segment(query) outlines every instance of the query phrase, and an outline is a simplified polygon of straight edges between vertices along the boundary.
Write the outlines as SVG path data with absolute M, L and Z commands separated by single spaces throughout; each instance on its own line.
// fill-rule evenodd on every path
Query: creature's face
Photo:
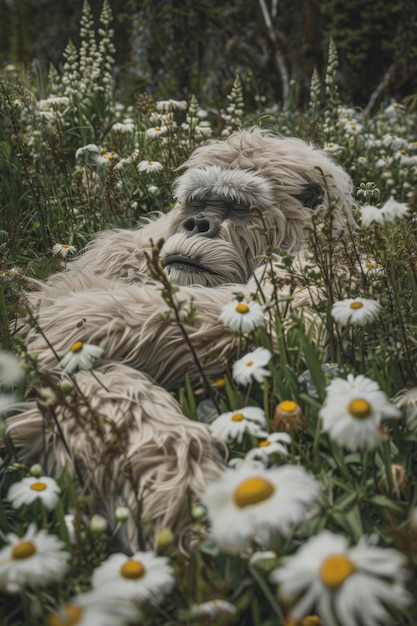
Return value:
M 280 196 L 273 182 L 253 171 L 237 169 L 227 169 L 217 166 L 189 169 L 178 179 L 175 191 L 177 203 L 173 211 L 172 224 L 161 252 L 163 267 L 177 285 L 194 285 L 215 286 L 226 283 L 246 283 L 257 267 L 265 262 L 265 254 L 268 248 L 274 251 L 281 247 L 290 250 L 299 248 L 302 235 L 302 225 L 309 207 L 314 208 L 323 192 L 317 183 L 304 184 L 297 195 L 291 196 L 282 192 Z

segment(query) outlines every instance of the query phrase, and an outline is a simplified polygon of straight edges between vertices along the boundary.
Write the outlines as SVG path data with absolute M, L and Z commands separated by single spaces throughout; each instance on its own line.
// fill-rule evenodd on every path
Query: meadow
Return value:
M 312 76 L 309 106 L 302 112 L 295 107 L 296 85 L 287 110 L 258 101 L 258 111 L 245 112 L 244 90 L 238 73 L 222 110 L 200 105 L 196 97 L 159 101 L 142 92 L 130 106 L 113 100 L 111 12 L 105 3 L 97 36 L 88 10 L 83 14 L 79 49 L 69 42 L 61 70 L 51 67 L 48 75 L 7 64 L 0 74 L 1 181 L 0 186 L 0 313 L 2 324 L 0 363 L 2 434 L 10 404 L 37 397 L 40 408 L 57 401 L 37 363 L 18 338 L 19 315 L 24 315 L 25 278 L 43 279 L 65 267 L 100 229 L 135 226 L 153 211 L 167 211 L 172 205 L 171 189 L 179 167 L 199 143 L 256 124 L 318 144 L 352 175 L 357 203 L 355 226 L 340 250 L 328 230 L 312 230 L 303 281 L 320 295 L 313 306 L 314 325 L 306 331 L 296 312 L 282 316 L 283 301 L 260 302 L 265 318 L 252 309 L 253 324 L 243 331 L 233 318 L 241 339 L 236 361 L 226 364 L 225 378 L 212 383 L 222 416 L 210 416 L 210 426 L 228 445 L 230 464 L 221 483 L 212 485 L 193 506 L 193 550 L 181 550 L 172 527 L 158 533 L 155 548 L 143 551 L 144 574 L 111 555 L 108 528 L 69 472 L 45 478 L 42 466 L 23 466 L 8 438 L 2 437 L 0 476 L 0 623 L 5 626 L 84 626 L 237 624 L 241 626 L 343 626 L 412 625 L 417 622 L 416 587 L 417 549 L 417 312 L 417 114 L 403 103 L 383 102 L 372 116 L 341 102 L 337 90 L 337 48 L 331 43 L 325 76 Z M 255 460 L 264 486 L 286 480 L 289 493 L 278 500 L 263 491 L 252 515 L 239 518 L 239 540 L 223 526 L 238 473 Z M 188 379 L 176 394 L 187 418 L 205 420 L 207 406 Z M 250 382 L 240 380 L 235 364 L 251 353 L 265 357 Z M 300 280 L 291 256 L 283 254 L 276 262 Z M 291 501 L 291 491 L 299 491 L 302 511 Z M 125 524 L 131 512 L 119 510 L 119 524 Z M 239 414 L 239 419 L 219 422 L 221 417 Z

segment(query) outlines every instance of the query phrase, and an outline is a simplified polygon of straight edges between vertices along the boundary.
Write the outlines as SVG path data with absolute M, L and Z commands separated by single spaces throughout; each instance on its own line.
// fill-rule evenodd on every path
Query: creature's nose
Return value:
M 220 225 L 218 221 L 214 217 L 199 214 L 201 215 L 188 217 L 182 224 L 183 229 L 191 235 L 197 235 L 212 238 L 216 237 L 220 229 Z

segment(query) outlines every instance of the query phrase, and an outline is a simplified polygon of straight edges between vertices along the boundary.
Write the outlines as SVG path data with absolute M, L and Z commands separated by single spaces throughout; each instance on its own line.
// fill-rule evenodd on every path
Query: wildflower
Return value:
M 50 535 L 44 530 L 37 531 L 36 525 L 32 523 L 28 528 L 26 534 L 21 538 L 11 532 L 6 535 L 6 546 L 0 550 L 0 584 L 10 585 L 10 589 L 15 589 L 24 585 L 43 586 L 62 579 L 67 571 L 67 563 L 69 559 L 69 553 L 65 552 L 63 543 L 54 535 Z
M 12 387 L 19 384 L 23 380 L 24 374 L 21 361 L 13 354 L 8 352 L 0 351 L 0 388 L 8 387 Z
M 246 354 L 245 356 L 234 363 L 232 372 L 234 380 L 239 384 L 246 385 L 250 383 L 253 379 L 260 383 L 262 382 L 264 376 L 269 376 L 272 374 L 263 367 L 268 364 L 272 356 L 271 352 L 267 348 L 259 347 L 253 351 Z
M 102 348 L 91 344 L 86 344 L 81 341 L 77 341 L 72 344 L 69 351 L 59 363 L 59 366 L 63 368 L 66 373 L 71 374 L 78 370 L 88 370 L 92 368 L 95 360 L 101 357 L 104 351 Z
M 407 204 L 398 202 L 391 197 L 384 205 L 381 210 L 381 214 L 382 213 L 385 220 L 389 222 L 393 222 L 397 219 L 401 220 L 407 216 L 410 209 Z
M 210 425 L 212 432 L 220 439 L 224 441 L 230 441 L 235 440 L 241 444 L 244 434 L 247 432 L 252 435 L 257 436 L 267 436 L 266 432 L 262 430 L 266 423 L 265 414 L 263 410 L 257 407 L 252 407 L 248 406 L 237 411 L 224 413 L 215 419 Z
M 64 517 L 65 524 L 70 542 L 74 544 L 76 543 L 76 532 L 75 521 L 76 519 L 74 514 L 65 514 Z
M 331 314 L 334 320 L 341 326 L 353 325 L 364 326 L 369 322 L 373 321 L 381 311 L 381 306 L 378 301 L 375 300 L 358 297 L 351 299 L 347 299 L 336 302 L 332 305 Z
M 165 125 L 161 125 L 163 126 L 158 126 L 151 128 L 147 129 L 146 134 L 147 137 L 154 138 L 165 135 L 167 133 L 168 129 L 169 128 Z
M 417 417 L 417 387 L 415 387 L 410 389 L 402 391 L 395 399 L 396 406 L 404 411 L 405 416 L 407 424 L 411 425 Z
M 120 553 L 111 554 L 105 561 L 94 570 L 92 577 L 93 588 L 100 591 L 103 597 L 136 600 L 142 601 L 149 599 L 157 601 L 165 594 L 171 591 L 175 584 L 174 572 L 168 561 L 168 557 L 157 556 L 152 551 L 144 552 L 139 551 L 130 556 Z
M 89 144 L 87 145 L 77 149 L 75 155 L 76 160 L 81 156 L 83 156 L 88 159 L 89 154 L 95 155 L 99 155 L 100 148 L 95 144 Z
M 74 597 L 67 603 L 58 609 L 58 611 L 49 614 L 46 618 L 46 626 L 89 626 L 93 625 L 102 626 L 125 626 L 126 623 L 130 623 L 140 619 L 140 614 L 137 608 L 132 602 L 124 600 L 118 600 L 113 598 L 107 599 L 97 592 L 92 591 L 81 593 Z
M 90 528 L 92 532 L 97 534 L 99 535 L 105 532 L 107 528 L 108 524 L 106 520 L 102 515 L 98 514 L 95 514 L 91 517 L 90 522 Z
M 226 469 L 220 479 L 209 484 L 201 499 L 202 503 L 206 507 L 211 526 L 211 533 L 215 541 L 225 550 L 239 550 L 249 547 L 252 539 L 265 545 L 275 531 L 286 532 L 289 527 L 305 520 L 307 512 L 320 496 L 320 486 L 302 467 L 286 465 L 269 469 L 248 463 L 242 463 L 235 469 Z
M 380 209 L 372 205 L 365 205 L 360 208 L 362 226 L 366 227 L 373 223 L 379 224 L 383 224 L 384 217 Z
M 254 301 L 247 303 L 235 300 L 223 306 L 220 318 L 224 325 L 234 331 L 243 332 L 251 331 L 260 326 L 264 326 L 264 315 L 263 308 L 259 303 Z
M 385 393 L 381 390 L 376 382 L 362 375 L 355 377 L 350 373 L 346 380 L 339 378 L 334 378 L 326 388 L 327 396 L 326 401 L 320 412 L 324 431 L 329 433 L 331 439 L 351 450 L 375 448 L 380 438 L 379 429 L 381 422 L 384 417 L 398 418 L 401 414 L 395 405 L 388 401 Z
M 300 406 L 294 400 L 284 400 L 279 403 L 275 409 L 273 419 L 273 426 L 274 430 L 283 430 L 287 432 L 298 432 L 305 429 L 307 425 L 307 421 Z
M 380 274 L 383 272 L 383 268 L 376 262 L 374 256 L 371 254 L 363 254 L 359 259 L 358 267 L 367 277 Z
M 120 506 L 116 508 L 115 513 L 115 519 L 118 521 L 123 522 L 127 521 L 130 517 L 131 515 L 130 511 L 127 507 L 121 506 Z
M 329 143 L 324 145 L 324 151 L 325 151 L 329 153 L 335 153 L 341 151 L 339 150 L 343 150 L 343 147 L 336 143 Z
M 63 244 L 58 243 L 53 246 L 52 251 L 55 256 L 60 255 L 62 258 L 66 258 L 69 253 L 73 254 L 76 252 L 76 248 L 74 245 L 64 244 Z
M 184 111 L 187 109 L 188 105 L 187 101 L 180 101 L 172 99 L 167 100 L 163 100 L 156 103 L 156 110 L 167 113 L 175 110 Z
M 260 441 L 257 447 L 251 449 L 246 455 L 245 460 L 250 461 L 254 459 L 259 459 L 266 463 L 272 455 L 277 454 L 285 456 L 288 455 L 287 445 L 291 443 L 291 437 L 286 433 L 271 433 L 264 439 Z
M 54 479 L 46 476 L 29 476 L 16 483 L 12 484 L 7 493 L 7 499 L 11 504 L 13 508 L 18 509 L 24 505 L 28 505 L 32 503 L 36 500 L 40 500 L 47 510 L 53 510 L 56 506 L 59 500 L 60 488 Z
M 127 133 L 132 133 L 134 130 L 134 124 L 131 122 L 117 122 L 113 124 L 112 129 L 112 130 L 116 132 Z
M 163 166 L 160 162 L 156 161 L 148 160 L 143 160 L 139 163 L 137 168 L 139 172 L 144 172 L 149 173 L 161 170 Z
M 284 557 L 283 566 L 271 573 L 271 580 L 279 585 L 279 592 L 285 599 L 301 595 L 291 612 L 291 617 L 297 621 L 304 617 L 313 607 L 325 624 L 337 624 L 341 626 L 351 626 L 355 624 L 377 624 L 390 622 L 387 604 L 402 611 L 410 603 L 410 598 L 402 584 L 407 577 L 405 556 L 394 549 L 373 546 L 369 537 L 362 537 L 356 546 L 349 547 L 347 540 L 343 536 L 324 530 L 318 535 L 310 538 L 298 551 L 295 555 Z
M 345 123 L 344 129 L 346 134 L 353 136 L 355 136 L 361 133 L 363 129 L 363 125 L 360 124 L 353 121 Z

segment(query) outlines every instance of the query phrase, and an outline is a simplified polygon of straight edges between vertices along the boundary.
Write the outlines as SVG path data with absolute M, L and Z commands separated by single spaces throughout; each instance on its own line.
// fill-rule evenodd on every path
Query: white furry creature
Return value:
M 79 400 L 76 410 L 70 396 L 44 407 L 39 405 L 9 419 L 8 431 L 26 462 L 41 461 L 48 472 L 55 473 L 65 466 L 75 468 L 85 491 L 93 495 L 100 511 L 115 525 L 114 509 L 125 504 L 137 510 L 141 519 L 153 529 L 185 525 L 190 503 L 222 469 L 225 455 L 206 425 L 186 419 L 171 393 L 189 376 L 193 382 L 201 381 L 201 368 L 207 377 L 219 377 L 234 354 L 234 333 L 225 329 L 219 317 L 223 306 L 239 292 L 251 299 L 261 284 L 264 297 L 273 294 L 264 253 L 284 250 L 295 253 L 303 249 L 305 225 L 331 211 L 333 228 L 341 233 L 352 220 L 352 183 L 346 172 L 322 151 L 298 139 L 281 137 L 257 127 L 235 132 L 225 140 L 209 142 L 193 151 L 174 187 L 175 206 L 168 213 L 133 230 L 114 229 L 100 233 L 64 271 L 50 278 L 28 297 L 36 326 L 27 325 L 24 338 L 29 350 L 37 354 L 39 366 L 54 380 L 62 380 L 62 371 L 56 366 L 75 341 L 99 346 L 105 352 L 92 371 L 81 371 L 74 375 Z M 162 285 L 151 277 L 148 260 L 159 239 L 164 239 L 159 258 L 167 276 L 179 288 L 175 295 L 182 316 L 195 311 L 185 327 L 196 358 L 161 293 Z M 309 294 L 302 290 L 293 300 L 293 307 L 308 305 Z M 134 546 L 136 525 L 124 541 Z

